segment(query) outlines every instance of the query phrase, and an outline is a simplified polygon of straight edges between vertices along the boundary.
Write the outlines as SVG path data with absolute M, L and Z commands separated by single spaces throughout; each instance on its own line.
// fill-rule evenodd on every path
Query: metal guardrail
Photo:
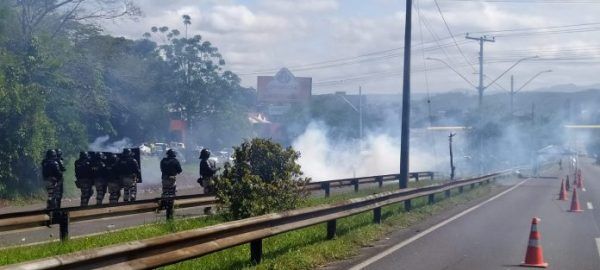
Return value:
M 142 213 L 157 212 L 165 209 L 167 219 L 173 218 L 175 208 L 182 208 L 214 205 L 217 201 L 214 196 L 200 194 L 190 195 L 178 196 L 166 199 L 162 198 L 156 198 L 143 200 L 139 200 L 134 202 L 123 202 L 113 205 L 74 207 L 69 207 L 52 210 L 38 210 L 0 214 L 0 232 L 29 228 L 49 226 L 55 224 L 59 224 L 59 233 L 61 241 L 69 238 L 69 223 L 109 217 L 122 216 Z M 305 187 L 311 191 L 324 190 L 327 197 L 330 196 L 330 189 L 350 186 L 354 186 L 354 190 L 358 192 L 360 184 L 379 183 L 379 187 L 383 186 L 383 182 L 399 180 L 399 174 L 390 174 L 386 175 L 354 178 L 332 180 L 308 183 Z M 409 175 L 417 181 L 421 178 L 426 177 L 434 178 L 434 172 L 414 172 Z
M 62 255 L 1 267 L 0 269 L 95 269 L 101 268 L 122 269 L 149 269 L 167 265 L 203 256 L 218 251 L 250 242 L 251 260 L 258 264 L 262 257 L 262 239 L 283 233 L 322 223 L 327 223 L 327 239 L 333 238 L 336 233 L 336 220 L 368 211 L 373 211 L 373 222 L 381 224 L 381 207 L 404 201 L 406 209 L 411 210 L 411 199 L 428 196 L 428 203 L 434 203 L 435 194 L 443 192 L 447 198 L 451 190 L 457 188 L 461 193 L 466 185 L 474 188 L 476 184 L 482 184 L 510 174 L 510 170 L 470 179 L 461 180 L 419 188 L 412 188 L 376 194 L 360 198 L 347 200 L 343 202 L 265 215 L 167 235 L 153 238 L 125 243 Z

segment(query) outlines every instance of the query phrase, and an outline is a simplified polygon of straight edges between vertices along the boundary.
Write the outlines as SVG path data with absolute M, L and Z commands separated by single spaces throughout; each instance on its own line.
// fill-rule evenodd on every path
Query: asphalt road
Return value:
M 561 180 L 549 178 L 533 178 L 522 180 L 506 192 L 492 200 L 484 202 L 475 209 L 456 217 L 449 219 L 434 230 L 424 231 L 410 238 L 400 240 L 378 254 L 356 263 L 353 269 L 409 269 L 413 270 L 458 269 L 523 269 L 518 265 L 524 260 L 532 217 L 540 217 L 542 222 L 538 225 L 545 259 L 549 264 L 548 269 L 600 269 L 600 179 L 600 167 L 591 164 L 591 160 L 581 159 L 585 190 L 577 190 L 583 213 L 574 213 L 566 211 L 570 205 L 570 193 L 568 202 L 556 200 Z M 565 177 L 567 170 L 560 171 L 557 166 L 544 174 Z

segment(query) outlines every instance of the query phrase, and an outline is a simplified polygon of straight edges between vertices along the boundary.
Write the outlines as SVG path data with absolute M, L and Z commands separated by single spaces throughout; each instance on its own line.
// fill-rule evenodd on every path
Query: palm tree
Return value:
M 186 40 L 188 36 L 188 25 L 192 24 L 191 23 L 191 17 L 189 15 L 185 14 L 183 15 L 182 15 L 184 26 L 185 24 L 185 36 Z

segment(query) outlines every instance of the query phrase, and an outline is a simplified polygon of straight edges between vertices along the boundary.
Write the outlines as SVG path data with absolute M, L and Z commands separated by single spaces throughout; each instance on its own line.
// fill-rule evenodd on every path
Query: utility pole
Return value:
M 483 51 L 485 41 L 486 42 L 495 42 L 495 37 L 489 38 L 485 35 L 480 37 L 471 37 L 467 32 L 466 39 L 476 40 L 479 41 L 480 45 L 479 58 L 479 84 L 477 88 L 479 96 L 478 103 L 478 107 L 481 114 L 483 98 L 483 93 L 485 89 L 483 81 L 484 76 L 483 65 L 484 56 Z
M 514 77 L 515 76 L 511 75 L 511 80 L 510 97 L 510 114 L 511 122 L 513 121 L 514 113 L 514 93 L 515 95 L 514 86 Z
M 360 147 L 361 152 L 363 149 L 363 122 L 362 95 L 362 86 L 359 86 L 359 107 L 358 105 L 359 113 L 359 131 Z
M 491 39 L 484 35 L 479 37 L 471 37 L 467 32 L 466 39 L 476 40 L 479 41 L 480 48 L 479 55 L 479 84 L 477 88 L 478 92 L 478 103 L 479 123 L 483 125 L 482 116 L 483 110 L 482 106 L 483 100 L 483 93 L 485 89 L 483 80 L 484 76 L 483 65 L 484 56 L 483 51 L 485 41 L 486 42 L 495 42 L 495 37 L 492 37 Z M 483 139 L 480 131 L 479 133 L 478 138 L 479 144 L 478 142 L 479 148 L 479 170 L 480 174 L 483 174 Z
M 400 162 L 400 172 L 399 187 L 403 189 L 408 187 L 409 167 L 409 135 L 410 131 L 409 126 L 410 122 L 410 75 L 411 65 L 410 67 L 411 59 L 411 38 L 412 4 L 412 0 L 406 0 L 405 32 L 404 39 L 404 55 L 403 78 L 403 89 L 402 108 L 401 139 Z
M 454 180 L 455 174 L 455 167 L 453 161 L 453 137 L 457 134 L 455 133 L 450 133 L 449 138 L 449 144 L 450 162 L 451 173 L 450 175 L 451 181 Z
M 536 78 L 545 73 L 547 73 L 552 72 L 551 68 L 550 70 L 546 70 L 538 72 L 538 73 L 533 76 L 522 85 L 519 89 L 515 90 L 514 89 L 514 77 L 515 76 L 511 75 L 511 81 L 510 100 L 510 106 L 511 120 L 512 120 L 514 112 L 514 95 L 521 91 L 521 90 Z

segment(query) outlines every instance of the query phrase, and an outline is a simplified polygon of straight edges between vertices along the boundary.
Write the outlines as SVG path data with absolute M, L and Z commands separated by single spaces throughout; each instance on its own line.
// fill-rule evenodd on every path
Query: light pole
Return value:
M 520 87 L 515 91 L 514 88 L 514 75 L 511 75 L 511 81 L 510 100 L 510 106 L 511 120 L 514 114 L 514 95 L 518 93 L 519 92 L 532 81 L 536 78 L 540 76 L 542 74 L 552 72 L 552 70 L 545 70 L 539 72 L 533 76 L 528 80 Z
M 358 98 L 359 96 L 358 108 L 343 95 L 338 95 L 342 100 L 350 106 L 353 110 L 359 114 L 359 132 L 360 148 L 362 152 L 362 146 L 364 130 L 363 125 L 363 114 L 362 93 L 362 86 L 359 86 L 359 93 Z
M 465 77 L 443 60 L 436 58 L 427 58 L 425 59 L 439 61 L 447 66 L 469 84 L 474 87 L 478 90 L 479 97 L 478 101 L 479 122 L 482 123 L 482 116 L 483 112 L 482 110 L 483 100 L 483 96 L 484 90 L 489 87 L 520 63 L 526 60 L 537 58 L 539 56 L 533 56 L 529 57 L 525 57 L 518 60 L 487 85 L 483 87 L 483 83 L 482 79 L 484 75 L 480 73 L 480 85 L 476 86 Z M 479 145 L 479 166 L 480 174 L 483 174 L 483 139 L 480 132 L 478 137 Z M 480 50 L 480 60 L 482 59 L 482 55 Z M 480 68 L 480 72 L 484 69 Z M 484 63 L 480 63 L 481 65 Z
M 428 60 L 437 61 L 442 63 L 452 70 L 454 72 L 461 78 L 470 85 L 475 88 L 477 88 L 477 87 L 474 83 L 469 80 L 455 69 L 451 66 L 445 61 L 439 58 L 427 57 L 426 60 Z

